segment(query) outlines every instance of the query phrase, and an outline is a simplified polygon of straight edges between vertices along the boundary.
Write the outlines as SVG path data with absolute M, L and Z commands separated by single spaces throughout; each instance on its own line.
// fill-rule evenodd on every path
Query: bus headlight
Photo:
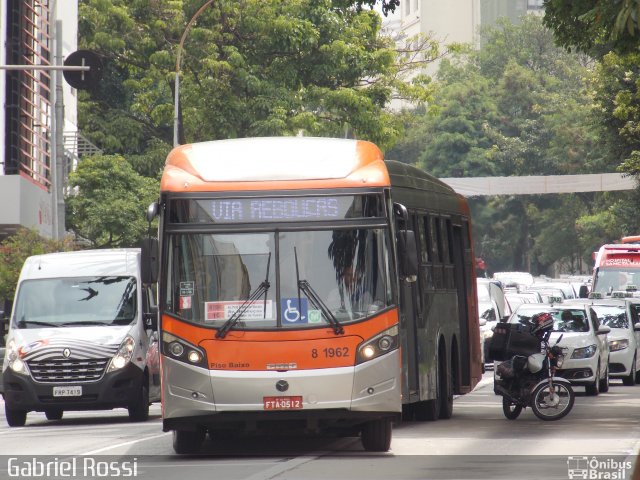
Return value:
M 118 370 L 126 366 L 131 360 L 135 347 L 135 341 L 131 336 L 127 335 L 121 344 L 117 352 L 111 360 L 108 368 L 107 369 L 107 373 L 114 372 L 112 371 Z
M 25 375 L 29 375 L 29 372 L 26 363 L 21 359 L 19 354 L 19 350 L 14 340 L 13 339 L 8 342 L 6 349 L 5 356 L 5 361 L 10 369 L 15 373 Z
M 356 364 L 358 364 L 371 360 L 398 348 L 398 327 L 397 325 L 382 332 L 361 344 L 357 351 L 356 360 Z
M 176 336 L 166 332 L 162 332 L 162 353 L 168 357 L 191 365 L 207 368 L 207 363 L 206 356 L 203 350 Z

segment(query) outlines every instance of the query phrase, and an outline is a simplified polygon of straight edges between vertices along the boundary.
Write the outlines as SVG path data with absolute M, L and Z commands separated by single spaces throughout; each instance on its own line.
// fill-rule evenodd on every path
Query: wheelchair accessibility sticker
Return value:
M 282 298 L 281 303 L 281 308 L 283 324 L 293 324 L 308 323 L 308 299 L 295 297 L 293 298 Z

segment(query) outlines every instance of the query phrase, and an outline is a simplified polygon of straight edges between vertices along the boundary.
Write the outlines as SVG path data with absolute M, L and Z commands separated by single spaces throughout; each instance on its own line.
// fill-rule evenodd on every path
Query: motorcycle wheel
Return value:
M 519 405 L 513 403 L 507 398 L 503 397 L 502 401 L 503 407 L 503 412 L 506 418 L 510 420 L 514 420 L 517 419 L 522 411 L 523 407 Z
M 532 401 L 531 406 L 534 414 L 539 418 L 546 421 L 558 420 L 567 415 L 572 409 L 575 399 L 575 395 L 571 385 L 564 383 L 554 383 L 554 389 L 559 398 L 550 402 L 550 392 L 548 383 L 543 383 L 534 389 L 531 396 Z

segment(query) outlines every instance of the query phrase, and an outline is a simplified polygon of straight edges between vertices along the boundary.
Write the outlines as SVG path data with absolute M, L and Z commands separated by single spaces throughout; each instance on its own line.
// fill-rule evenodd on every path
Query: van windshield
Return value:
M 137 310 L 137 295 L 136 278 L 127 276 L 89 277 L 59 278 L 26 280 L 20 284 L 12 321 L 15 328 L 30 328 L 105 325 L 127 325 L 135 322 Z

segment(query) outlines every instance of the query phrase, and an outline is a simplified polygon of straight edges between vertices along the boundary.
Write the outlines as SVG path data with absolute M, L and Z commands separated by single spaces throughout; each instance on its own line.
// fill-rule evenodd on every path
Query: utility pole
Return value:
M 65 226 L 64 180 L 65 178 L 65 165 L 66 161 L 64 151 L 64 106 L 62 70 L 56 70 L 55 75 L 55 114 L 54 129 L 55 147 L 54 151 L 55 161 L 55 176 L 56 184 L 54 188 L 56 195 L 54 207 L 56 211 L 54 229 L 55 230 L 54 239 L 60 240 L 64 238 Z M 54 62 L 57 67 L 63 65 L 63 51 L 62 20 L 56 20 L 55 29 L 56 52 Z

